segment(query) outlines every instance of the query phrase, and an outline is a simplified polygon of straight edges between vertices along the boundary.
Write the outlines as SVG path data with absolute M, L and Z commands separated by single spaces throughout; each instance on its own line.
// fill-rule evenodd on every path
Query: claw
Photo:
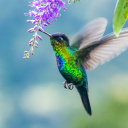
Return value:
M 65 81 L 63 82 L 64 88 L 66 88 L 67 90 L 68 86 L 68 85 L 67 81 Z
M 74 88 L 74 87 L 73 83 L 67 83 L 67 81 L 65 81 L 63 82 L 64 88 L 68 89 L 67 88 L 71 90 Z
M 72 90 L 74 87 L 73 83 L 69 83 L 71 84 L 68 84 L 68 89 Z

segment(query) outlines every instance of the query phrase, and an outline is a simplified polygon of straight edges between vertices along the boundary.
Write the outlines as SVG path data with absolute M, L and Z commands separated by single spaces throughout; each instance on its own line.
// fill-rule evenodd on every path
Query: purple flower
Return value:
M 37 34 L 36 34 L 32 36 L 35 38 L 33 39 L 37 40 Z
M 44 32 L 44 31 L 40 26 L 39 30 L 42 32 Z
M 33 41 L 33 40 L 32 38 L 29 42 L 30 45 Z
M 38 37 L 41 41 L 42 40 L 41 36 L 38 35 Z
M 24 55 L 24 58 L 29 58 L 29 53 L 31 52 L 33 55 L 33 46 L 37 47 L 38 49 L 38 45 L 37 38 L 38 36 L 38 39 L 42 40 L 41 35 L 40 37 L 37 33 L 38 30 L 42 32 L 44 32 L 43 28 L 45 27 L 43 26 L 48 26 L 51 22 L 51 21 L 53 22 L 54 20 L 57 21 L 56 17 L 60 17 L 61 14 L 60 13 L 61 7 L 64 10 L 66 10 L 65 4 L 65 0 L 33 0 L 32 2 L 28 2 L 31 4 L 29 6 L 33 8 L 31 11 L 30 9 L 28 13 L 25 13 L 25 16 L 29 16 L 32 17 L 32 20 L 27 20 L 28 23 L 30 23 L 34 24 L 34 27 L 28 30 L 29 33 L 35 32 L 35 34 L 34 34 L 32 39 L 29 42 L 29 46 L 31 46 L 30 50 Z M 67 0 L 69 4 L 71 1 L 75 2 L 78 0 Z
M 34 29 L 32 28 L 27 31 L 30 33 L 34 32 Z
M 27 13 L 24 14 L 27 16 L 33 17 L 33 20 L 29 20 L 26 22 L 32 22 L 30 23 L 37 24 L 37 23 L 43 28 L 45 26 L 46 26 L 51 23 L 51 20 L 55 19 L 56 21 L 56 17 L 59 17 L 60 16 L 60 12 L 59 12 L 61 9 L 62 7 L 65 11 L 66 10 L 65 6 L 65 2 L 62 0 L 35 0 L 29 3 L 31 4 L 29 6 L 33 8 L 33 10 L 31 10 Z
M 37 25 L 35 25 L 34 28 L 35 31 L 37 29 Z
M 38 42 L 36 40 L 35 42 L 36 46 L 38 46 Z

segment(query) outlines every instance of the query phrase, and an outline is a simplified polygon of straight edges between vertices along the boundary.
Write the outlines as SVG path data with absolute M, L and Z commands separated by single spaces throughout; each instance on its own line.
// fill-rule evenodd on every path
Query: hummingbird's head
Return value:
M 61 44 L 63 46 L 69 47 L 69 40 L 67 36 L 65 34 L 61 33 L 55 33 L 51 35 L 45 32 L 44 33 L 50 37 L 50 41 L 52 46 L 55 47 L 53 46 Z
M 54 43 L 58 42 L 63 45 L 68 47 L 69 45 L 69 39 L 68 38 L 65 34 L 61 33 L 54 33 L 53 35 L 52 33 L 52 38 L 50 38 L 51 44 L 54 45 Z

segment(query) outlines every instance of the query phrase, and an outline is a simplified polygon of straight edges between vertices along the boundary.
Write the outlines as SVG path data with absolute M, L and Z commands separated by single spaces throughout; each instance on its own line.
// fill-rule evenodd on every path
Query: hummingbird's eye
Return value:
M 58 39 L 59 42 L 63 41 L 63 39 L 64 38 L 60 37 Z

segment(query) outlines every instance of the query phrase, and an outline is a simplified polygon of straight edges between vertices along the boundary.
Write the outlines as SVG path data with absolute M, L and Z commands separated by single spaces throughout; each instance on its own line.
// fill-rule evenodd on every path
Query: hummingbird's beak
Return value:
M 47 35 L 51 38 L 53 37 L 49 34 L 50 33 L 45 32 L 42 32 Z

